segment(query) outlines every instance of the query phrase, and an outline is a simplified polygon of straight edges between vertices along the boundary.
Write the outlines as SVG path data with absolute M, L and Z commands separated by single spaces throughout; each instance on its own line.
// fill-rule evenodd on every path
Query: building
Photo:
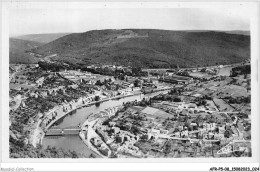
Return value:
M 36 79 L 37 86 L 42 86 L 42 85 L 44 81 L 44 77 L 39 78 L 37 81 Z

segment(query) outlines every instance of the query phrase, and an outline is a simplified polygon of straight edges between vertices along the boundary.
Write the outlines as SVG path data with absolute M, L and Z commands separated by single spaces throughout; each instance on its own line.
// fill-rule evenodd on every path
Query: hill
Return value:
M 30 54 L 25 52 L 27 50 L 35 48 L 44 44 L 36 42 L 31 41 L 27 41 L 13 38 L 10 38 L 9 41 L 9 63 L 13 64 L 14 63 L 27 63 L 25 64 L 35 63 L 39 61 L 39 59 Z
M 243 31 L 235 30 L 233 31 L 225 31 L 225 33 L 236 34 L 241 35 L 245 35 L 250 36 L 250 31 Z
M 161 30 L 139 29 L 126 29 L 122 30 L 96 30 L 83 33 L 75 33 L 67 35 L 33 50 L 33 52 L 40 54 L 44 57 L 44 56 L 56 54 L 55 60 L 82 65 L 86 64 L 86 65 L 98 63 L 101 64 L 117 64 L 135 66 L 141 66 L 147 68 L 162 68 L 175 67 L 178 65 L 181 67 L 194 67 L 221 64 L 228 64 L 240 62 L 249 58 L 250 58 L 250 36 L 224 33 L 224 32 L 204 31 L 173 31 Z
M 67 35 L 71 33 L 48 33 L 46 34 L 32 34 L 26 35 L 15 37 L 13 37 L 19 39 L 23 40 L 32 41 L 41 43 L 45 44 L 53 41 L 57 39 L 66 35 Z

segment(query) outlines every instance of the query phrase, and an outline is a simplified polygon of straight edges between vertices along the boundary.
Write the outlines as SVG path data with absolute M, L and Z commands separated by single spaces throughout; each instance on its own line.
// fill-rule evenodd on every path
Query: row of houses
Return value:
M 88 118 L 89 123 L 90 122 L 98 119 L 98 121 L 101 121 L 99 123 L 103 121 L 105 117 L 105 119 L 106 119 L 110 118 L 115 115 L 117 111 L 123 107 L 124 106 L 122 106 L 118 105 L 120 106 L 111 107 L 104 110 L 105 111 L 100 111 L 99 113 L 90 115 Z
M 85 97 L 82 97 L 76 100 L 72 100 L 71 102 L 67 103 L 63 103 L 59 106 L 57 106 L 50 110 L 44 115 L 45 117 L 42 122 L 41 127 L 44 128 L 48 126 L 52 121 L 53 120 L 58 117 L 62 116 L 68 112 L 69 111 L 75 109 L 80 106 L 91 102 L 93 101 L 95 96 L 94 94 L 91 94 Z

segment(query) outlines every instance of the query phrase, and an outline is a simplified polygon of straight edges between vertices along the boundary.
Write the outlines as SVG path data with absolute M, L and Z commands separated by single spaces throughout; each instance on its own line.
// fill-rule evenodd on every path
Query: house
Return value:
M 14 87 L 16 88 L 12 88 L 18 91 L 21 91 L 22 88 L 19 86 Z
M 198 127 L 197 124 L 198 123 L 190 123 L 190 125 L 192 128 L 192 130 L 194 130 Z
M 175 127 L 170 129 L 169 130 L 167 134 L 169 135 L 174 133 L 177 129 Z
M 205 72 L 207 72 L 209 74 L 213 74 L 213 75 L 217 73 L 217 70 L 215 69 L 211 69 L 213 68 L 209 69 L 207 68 Z
M 43 77 L 39 78 L 37 81 L 36 79 L 37 86 L 41 86 L 43 84 L 44 78 L 45 77 Z
M 181 132 L 182 137 L 188 137 L 189 135 L 189 134 L 188 130 L 185 130 Z
M 183 131 L 183 126 L 179 125 L 181 126 L 178 126 L 178 130 L 181 131 Z
M 43 117 L 43 114 L 41 113 L 40 112 L 39 114 L 35 115 L 34 119 L 33 117 L 34 121 L 37 121 Z
M 223 133 L 215 133 L 214 135 L 214 139 L 221 140 L 225 138 Z
M 220 134 L 224 134 L 225 130 L 225 126 L 220 126 L 218 127 L 219 131 Z
M 194 96 L 192 97 L 201 98 L 202 96 L 202 95 L 198 93 L 195 94 L 191 96 Z
M 167 130 L 160 130 L 160 134 L 168 134 L 170 132 Z
M 116 127 L 112 127 L 113 130 L 114 128 L 114 133 L 116 134 L 120 132 L 120 128 Z
M 42 121 L 40 125 L 40 126 L 42 129 L 46 128 L 47 124 L 47 120 L 46 119 Z
M 22 106 L 22 107 L 26 107 L 25 102 L 23 101 L 21 102 Z
M 154 134 L 158 134 L 156 135 L 160 134 L 160 130 L 156 129 L 152 128 L 154 129 L 149 130 L 149 133 Z
M 33 97 L 38 98 L 38 94 L 34 93 L 30 93 L 30 97 Z
M 116 124 L 115 122 L 111 121 L 110 120 L 109 125 L 110 127 L 114 127 Z
M 121 85 L 126 88 L 130 88 L 134 87 L 133 83 L 125 82 L 127 81 L 123 81 L 122 80 Z
M 189 105 L 189 108 L 196 108 L 198 106 L 194 103 L 189 103 L 188 107 Z
M 78 86 L 77 84 L 72 84 L 74 85 L 70 85 L 67 87 L 75 89 L 79 87 Z

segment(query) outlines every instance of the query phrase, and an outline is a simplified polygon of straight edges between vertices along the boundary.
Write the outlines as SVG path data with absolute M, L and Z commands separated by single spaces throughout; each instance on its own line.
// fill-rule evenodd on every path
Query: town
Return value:
M 144 69 L 137 67 L 110 65 L 92 65 L 82 68 L 71 67 L 69 64 L 50 61 L 42 61 L 37 64 L 26 65 L 22 64 L 9 65 L 10 97 L 9 101 L 10 153 L 10 157 L 21 157 L 18 147 L 30 145 L 36 148 L 43 144 L 43 139 L 49 135 L 65 135 L 64 132 L 74 132 L 79 135 L 83 143 L 99 157 L 110 158 L 151 158 L 170 157 L 174 158 L 181 157 L 216 157 L 251 156 L 251 80 L 250 61 L 245 61 L 241 63 L 232 65 L 219 65 L 207 67 L 191 68 L 159 69 Z M 115 106 L 113 104 L 108 108 L 97 113 L 93 113 L 80 123 L 75 130 L 66 131 L 52 129 L 59 120 L 80 108 L 99 104 L 108 101 L 130 97 L 140 95 L 140 100 L 127 101 Z M 226 149 L 227 145 L 231 145 L 231 149 Z M 141 95 L 149 95 L 145 97 Z

